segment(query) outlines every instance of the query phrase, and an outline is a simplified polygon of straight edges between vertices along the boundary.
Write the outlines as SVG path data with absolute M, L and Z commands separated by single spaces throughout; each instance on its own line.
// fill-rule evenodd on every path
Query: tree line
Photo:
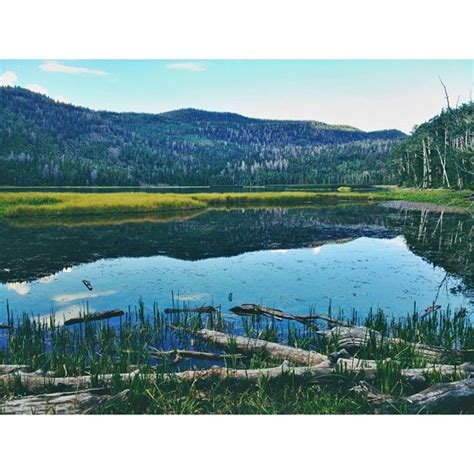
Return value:
M 415 128 L 411 136 L 401 143 L 394 152 L 394 159 L 402 185 L 424 188 L 434 188 L 441 187 L 457 189 L 472 189 L 474 182 L 474 144 L 473 117 L 474 105 L 471 101 L 455 108 L 451 107 L 448 99 L 448 106 L 437 116 Z

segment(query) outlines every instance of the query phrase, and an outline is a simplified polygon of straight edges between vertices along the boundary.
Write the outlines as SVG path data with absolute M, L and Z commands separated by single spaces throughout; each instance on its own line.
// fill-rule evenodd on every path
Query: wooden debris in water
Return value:
M 278 309 L 263 306 L 255 304 L 241 304 L 243 305 L 236 306 L 230 309 L 233 313 L 244 316 L 247 315 L 260 315 L 272 317 L 278 320 L 292 320 L 300 322 L 304 324 L 306 323 L 310 323 L 314 320 L 322 320 L 332 326 L 351 326 L 350 324 L 328 317 L 320 315 L 296 315 L 288 313 Z
M 193 313 L 198 313 L 209 314 L 217 312 L 218 309 L 212 306 L 200 306 L 202 307 L 188 308 L 167 308 L 163 311 L 167 314 Z
M 112 310 L 93 313 L 86 315 L 68 319 L 65 320 L 64 323 L 65 326 L 92 321 L 96 321 L 108 319 L 115 317 L 118 317 L 124 315 L 123 311 L 119 309 Z

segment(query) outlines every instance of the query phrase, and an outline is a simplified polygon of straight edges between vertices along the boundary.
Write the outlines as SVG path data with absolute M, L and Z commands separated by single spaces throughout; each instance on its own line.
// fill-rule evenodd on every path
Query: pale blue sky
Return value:
M 445 103 L 444 93 L 438 79 L 439 75 L 448 87 L 452 103 L 469 101 L 473 80 L 473 62 L 469 60 L 406 60 L 263 60 L 259 61 L 217 60 L 93 60 L 24 61 L 0 60 L 0 82 L 7 85 L 16 85 L 47 93 L 51 97 L 94 109 L 156 113 L 179 108 L 190 107 L 218 111 L 230 111 L 253 117 L 283 119 L 299 119 L 316 120 L 334 124 L 349 124 L 365 130 L 396 128 L 409 132 L 415 124 L 421 123 L 439 112 Z

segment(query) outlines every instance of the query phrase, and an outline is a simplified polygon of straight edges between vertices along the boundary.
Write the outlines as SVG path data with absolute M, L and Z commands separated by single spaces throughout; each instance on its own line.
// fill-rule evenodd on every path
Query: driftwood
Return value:
M 240 352 L 247 354 L 263 351 L 276 360 L 286 360 L 293 363 L 304 365 L 315 365 L 328 360 L 328 356 L 315 352 L 291 347 L 286 345 L 240 336 L 232 336 L 221 332 L 204 329 L 197 332 L 196 335 L 206 341 L 211 342 L 217 345 L 228 349 L 234 347 Z
M 434 385 L 422 391 L 408 397 L 397 398 L 381 393 L 365 381 L 361 381 L 358 386 L 354 387 L 353 391 L 363 396 L 369 403 L 375 407 L 377 411 L 388 412 L 405 411 L 412 414 L 416 414 L 428 412 L 435 413 L 443 412 L 444 410 L 451 411 L 461 408 L 465 408 L 469 413 L 474 413 L 474 378 L 467 378 L 459 381 Z
M 118 309 L 112 310 L 93 313 L 86 315 L 78 317 L 67 319 L 63 322 L 65 326 L 81 323 L 92 321 L 96 321 L 108 319 L 115 317 L 121 316 L 125 313 L 122 310 Z
M 90 389 L 73 392 L 64 392 L 25 396 L 3 402 L 0 406 L 0 413 L 12 415 L 15 414 L 38 414 L 42 415 L 47 414 L 82 414 L 94 412 L 105 400 L 111 400 L 107 389 L 99 388 L 101 389 Z
M 230 311 L 236 314 L 244 316 L 247 315 L 260 315 L 272 317 L 278 320 L 292 320 L 307 324 L 315 320 L 321 320 L 331 325 L 338 326 L 352 326 L 344 322 L 320 315 L 296 315 L 285 312 L 281 310 L 254 304 L 241 304 L 243 305 L 236 306 L 230 309 Z
M 0 375 L 8 374 L 16 372 L 27 369 L 27 365 L 7 364 L 0 364 Z
M 187 350 L 177 349 L 165 351 L 159 350 L 155 348 L 150 348 L 150 350 L 152 357 L 173 357 L 177 359 L 186 358 L 204 359 L 211 360 L 226 360 L 241 359 L 245 357 L 240 354 L 218 354 L 210 352 L 206 352 Z
M 366 346 L 369 341 L 373 340 L 378 344 L 384 343 L 393 346 L 409 347 L 419 356 L 429 362 L 439 362 L 451 358 L 463 359 L 470 354 L 474 354 L 474 351 L 467 350 L 449 349 L 427 345 L 426 344 L 409 342 L 398 338 L 382 337 L 380 332 L 362 326 L 360 327 L 339 327 L 326 331 L 321 331 L 317 333 L 327 339 L 332 339 L 336 344 L 338 350 L 346 349 L 350 354 L 355 354 L 360 348 Z
M 12 326 L 8 324 L 2 323 L 0 323 L 0 330 L 11 330 L 12 328 Z
M 255 384 L 263 378 L 270 379 L 286 374 L 298 377 L 304 377 L 309 381 L 316 381 L 323 382 L 334 379 L 334 376 L 340 376 L 343 372 L 362 375 L 364 379 L 371 380 L 375 377 L 377 369 L 374 361 L 366 361 L 350 359 L 339 359 L 336 363 L 326 360 L 317 364 L 297 367 L 290 367 L 289 362 L 285 361 L 280 366 L 262 369 L 233 369 L 215 366 L 209 369 L 158 374 L 154 373 L 142 374 L 137 371 L 120 374 L 105 374 L 94 377 L 88 375 L 72 377 L 55 377 L 33 373 L 18 372 L 0 376 L 0 383 L 20 383 L 27 389 L 32 392 L 48 389 L 53 389 L 57 391 L 72 391 L 89 388 L 96 381 L 105 386 L 111 385 L 118 376 L 123 382 L 132 381 L 136 376 L 154 383 L 160 381 L 186 381 L 205 380 L 214 378 L 244 380 Z M 433 366 L 422 369 L 404 369 L 401 373 L 403 378 L 407 381 L 415 381 L 419 383 L 426 373 L 441 373 L 445 375 L 452 375 L 456 373 L 464 376 L 468 376 L 474 373 L 474 367 L 471 363 L 464 366 Z
M 243 381 L 255 384 L 261 381 L 276 378 L 283 375 L 304 378 L 306 383 L 333 383 L 345 374 L 352 374 L 364 379 L 355 390 L 361 393 L 378 409 L 385 410 L 400 407 L 402 403 L 408 404 L 410 412 L 417 413 L 423 410 L 435 410 L 442 404 L 468 403 L 473 397 L 474 392 L 473 379 L 464 379 L 471 381 L 463 383 L 440 384 L 406 399 L 396 399 L 378 392 L 365 381 L 374 379 L 377 373 L 377 363 L 371 360 L 347 359 L 340 357 L 335 361 L 328 358 L 318 364 L 292 367 L 286 359 L 280 366 L 261 369 L 232 369 L 215 366 L 209 369 L 157 374 L 153 373 L 142 374 L 137 370 L 133 372 L 120 374 L 107 374 L 95 376 L 57 377 L 35 373 L 11 372 L 0 376 L 0 384 L 20 384 L 31 393 L 52 390 L 59 392 L 67 392 L 64 399 L 56 393 L 49 397 L 24 397 L 25 403 L 20 400 L 3 403 L 3 411 L 11 413 L 24 413 L 34 411 L 38 413 L 46 413 L 85 412 L 89 407 L 95 407 L 107 398 L 91 392 L 77 398 L 78 391 L 88 389 L 94 384 L 102 385 L 104 389 L 111 386 L 119 377 L 122 382 L 130 381 L 138 377 L 151 383 L 171 381 L 186 381 L 190 382 L 208 380 L 214 378 Z M 472 376 L 474 372 L 474 364 L 464 364 L 460 366 L 434 365 L 421 369 L 405 369 L 401 371 L 402 379 L 414 384 L 427 383 L 426 374 L 435 373 L 446 375 Z
M 167 308 L 163 311 L 167 314 L 193 313 L 198 313 L 209 314 L 217 312 L 217 308 L 216 308 L 212 306 L 201 306 L 203 307 L 187 308 Z
M 278 377 L 285 373 L 299 377 L 316 378 L 334 374 L 335 365 L 328 360 L 317 365 L 298 367 L 290 367 L 289 362 L 285 361 L 279 366 L 270 368 L 258 369 L 233 369 L 216 366 L 209 369 L 155 374 L 157 373 L 141 374 L 137 371 L 119 374 L 103 374 L 94 377 L 87 375 L 72 377 L 54 377 L 28 373 L 19 373 L 0 376 L 0 384 L 19 383 L 30 392 L 36 392 L 51 389 L 58 391 L 75 391 L 88 388 L 96 381 L 104 386 L 110 386 L 118 377 L 124 382 L 133 380 L 136 376 L 153 383 L 160 381 L 187 381 L 206 380 L 215 378 L 241 380 L 256 383 L 263 379 L 269 379 Z
M 453 376 L 457 375 L 461 377 L 469 377 L 474 374 L 474 363 L 466 363 L 458 365 L 430 364 L 423 368 L 409 368 L 401 369 L 400 372 L 402 379 L 409 383 L 414 387 L 426 386 L 428 384 L 427 375 Z M 360 373 L 363 374 L 364 378 L 370 380 L 374 378 L 378 370 L 379 363 L 374 360 L 369 360 L 353 358 L 347 359 L 341 358 L 337 360 L 336 365 L 342 370 L 352 374 Z M 386 360 L 381 363 L 389 363 L 390 361 Z

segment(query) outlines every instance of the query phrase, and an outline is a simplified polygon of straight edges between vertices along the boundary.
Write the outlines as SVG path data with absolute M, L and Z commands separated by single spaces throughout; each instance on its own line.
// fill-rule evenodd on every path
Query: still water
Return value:
M 375 204 L 347 204 L 317 207 L 214 210 L 180 215 L 121 216 L 106 220 L 95 219 L 0 221 L 0 321 L 6 319 L 6 301 L 16 314 L 47 315 L 54 311 L 58 319 L 74 316 L 87 305 L 91 311 L 133 307 L 141 297 L 148 307 L 156 302 L 160 309 L 171 306 L 171 296 L 190 307 L 205 304 L 221 305 L 224 312 L 236 304 L 257 303 L 303 314 L 312 310 L 326 314 L 330 303 L 334 312 L 366 314 L 370 309 L 382 308 L 388 315 L 403 316 L 413 310 L 414 302 L 421 310 L 434 303 L 455 308 L 464 307 L 472 314 L 474 309 L 473 220 L 471 214 L 454 214 L 387 209 Z M 94 288 L 90 292 L 81 280 L 89 280 Z

